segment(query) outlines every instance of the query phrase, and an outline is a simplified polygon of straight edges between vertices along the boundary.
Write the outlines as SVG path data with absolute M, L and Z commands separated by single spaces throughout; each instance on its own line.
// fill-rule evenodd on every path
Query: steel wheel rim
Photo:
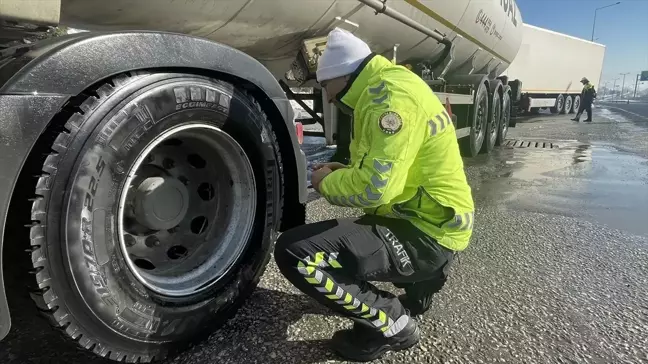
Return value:
M 129 171 L 120 196 L 118 212 L 118 232 L 121 251 L 130 270 L 137 280 L 149 289 L 161 295 L 175 297 L 191 295 L 209 289 L 231 270 L 242 254 L 252 233 L 256 209 L 256 183 L 252 166 L 242 147 L 231 136 L 215 126 L 202 123 L 190 123 L 176 126 L 160 134 L 139 154 Z M 164 156 L 175 151 L 177 154 L 173 165 Z M 177 226 L 167 228 L 179 219 Z M 169 219 L 156 219 L 163 214 Z M 184 203 L 173 203 L 184 198 Z
M 576 111 L 578 111 L 578 109 L 580 106 L 580 97 L 578 96 L 576 97 L 575 97 L 573 106 Z
M 503 141 L 504 140 L 508 130 L 508 126 L 510 118 L 510 111 L 509 102 L 505 102 L 505 106 L 503 111 L 502 109 L 503 114 L 501 122 L 501 136 L 502 134 L 501 140 Z
M 493 145 L 497 138 L 498 130 L 498 125 L 497 123 L 501 116 L 501 105 L 498 99 L 494 104 L 494 109 L 493 111 L 492 120 L 490 124 L 490 137 L 491 145 L 492 143 Z
M 559 97 L 557 101 L 557 107 L 558 111 L 561 111 L 563 109 L 564 105 L 564 98 Z
M 566 112 L 570 111 L 570 110 L 572 106 L 572 101 L 571 97 L 567 97 L 565 103 L 565 110 Z
M 487 108 L 488 98 L 484 96 L 478 105 L 477 109 L 476 126 L 475 126 L 477 134 L 476 141 L 475 139 L 477 145 L 481 145 L 485 136 L 484 126 L 488 121 L 483 119 L 487 117 L 485 109 Z

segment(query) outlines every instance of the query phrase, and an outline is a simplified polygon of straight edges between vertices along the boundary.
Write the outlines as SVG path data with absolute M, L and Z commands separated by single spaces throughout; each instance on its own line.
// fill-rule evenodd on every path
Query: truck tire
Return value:
M 173 354 L 217 328 L 235 313 L 256 286 L 269 260 L 276 208 L 282 205 L 283 191 L 281 157 L 271 124 L 255 99 L 237 86 L 203 76 L 173 73 L 134 73 L 117 77 L 97 88 L 77 107 L 70 107 L 64 130 L 58 134 L 44 162 L 33 200 L 31 229 L 32 261 L 39 289 L 31 294 L 41 312 L 69 338 L 100 356 L 125 362 L 150 362 Z
M 470 115 L 470 124 L 471 130 L 468 137 L 460 139 L 460 146 L 461 154 L 465 157 L 476 157 L 481 149 L 484 142 L 486 131 L 486 126 L 489 113 L 489 103 L 488 90 L 485 83 L 480 83 L 475 94 L 474 103 L 470 107 L 470 112 L 467 114 Z
M 501 97 L 496 87 L 490 99 L 490 111 L 486 128 L 486 132 L 485 139 L 483 145 L 481 149 L 481 153 L 487 154 L 491 153 L 494 148 L 495 147 L 499 132 L 501 123 L 502 109 Z
M 570 114 L 574 111 L 572 110 L 573 104 L 573 99 L 571 95 L 567 95 L 565 98 L 565 106 L 563 111 L 562 114 Z
M 563 94 L 559 94 L 556 98 L 555 106 L 550 108 L 551 113 L 554 114 L 560 114 L 564 113 L 565 101 L 565 99 Z
M 499 125 L 499 129 L 497 135 L 496 146 L 502 145 L 506 139 L 508 129 L 510 125 L 511 119 L 511 103 L 510 92 L 504 92 L 502 102 L 502 108 L 501 117 Z
M 579 95 L 575 95 L 573 99 L 573 112 L 576 113 L 579 111 L 581 102 L 581 96 Z

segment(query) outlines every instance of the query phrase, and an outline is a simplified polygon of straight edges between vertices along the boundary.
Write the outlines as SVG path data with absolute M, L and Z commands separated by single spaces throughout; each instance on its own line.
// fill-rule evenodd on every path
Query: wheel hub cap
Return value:
M 171 229 L 180 223 L 184 218 L 187 212 L 189 205 L 189 194 L 186 187 L 181 182 L 174 178 L 150 177 L 142 181 L 135 192 L 134 201 L 134 208 L 136 220 L 141 224 L 150 229 L 155 230 Z

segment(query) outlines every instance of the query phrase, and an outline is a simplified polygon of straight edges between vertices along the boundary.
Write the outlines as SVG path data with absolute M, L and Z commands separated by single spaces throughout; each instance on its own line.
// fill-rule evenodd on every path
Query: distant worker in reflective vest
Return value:
M 587 78 L 583 77 L 580 82 L 584 85 L 581 95 L 581 100 L 579 109 L 574 119 L 570 119 L 578 122 L 583 112 L 586 111 L 588 116 L 584 122 L 592 122 L 592 106 L 593 102 L 596 97 L 596 92 L 594 87 Z
M 361 217 L 329 220 L 300 226 L 283 233 L 278 239 L 275 250 L 275 260 L 281 272 L 294 286 L 320 303 L 355 321 L 353 328 L 336 332 L 331 339 L 332 348 L 347 359 L 365 361 L 377 359 L 390 350 L 402 350 L 416 345 L 420 339 L 420 332 L 414 317 L 428 310 L 433 295 L 444 286 L 454 254 L 467 248 L 473 231 L 474 207 L 471 189 L 467 181 L 452 120 L 437 97 L 423 80 L 408 69 L 372 52 L 367 44 L 347 31 L 335 28 L 328 36 L 326 48 L 319 59 L 317 81 L 326 91 L 330 103 L 353 116 L 349 165 L 334 162 L 315 165 L 311 185 L 332 205 L 360 208 L 365 212 Z M 405 289 L 405 295 L 399 297 L 376 287 L 369 281 L 392 282 L 397 287 Z

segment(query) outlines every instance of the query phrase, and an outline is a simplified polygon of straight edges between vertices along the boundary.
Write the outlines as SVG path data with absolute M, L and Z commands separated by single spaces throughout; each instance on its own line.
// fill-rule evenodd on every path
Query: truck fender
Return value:
M 11 326 L 3 278 L 2 256 L 7 214 L 16 183 L 27 158 L 41 135 L 55 116 L 70 98 L 80 94 L 95 83 L 128 71 L 162 69 L 195 70 L 213 77 L 244 84 L 257 99 L 275 126 L 281 149 L 285 151 L 292 149 L 293 153 L 283 152 L 283 162 L 286 172 L 284 209 L 290 211 L 306 202 L 307 194 L 305 157 L 299 146 L 293 124 L 294 115 L 291 104 L 276 79 L 261 63 L 244 53 L 228 46 L 193 36 L 162 32 L 139 31 L 127 32 L 80 33 L 53 38 L 13 49 L 10 55 L 3 54 L 0 70 L 0 164 L 4 170 L 0 178 L 0 340 L 6 336 Z M 291 221 L 283 221 L 284 228 L 304 223 L 298 217 Z

